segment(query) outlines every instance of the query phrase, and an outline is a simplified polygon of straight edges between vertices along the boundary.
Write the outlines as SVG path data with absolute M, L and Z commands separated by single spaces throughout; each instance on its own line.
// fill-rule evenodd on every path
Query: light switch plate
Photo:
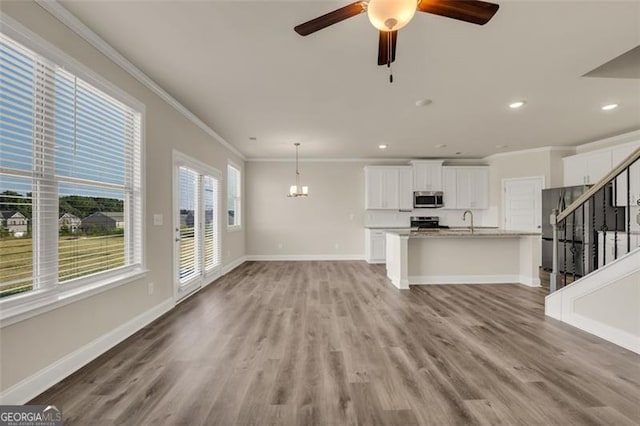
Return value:
M 154 214 L 153 217 L 153 222 L 154 226 L 159 226 L 163 225 L 163 215 L 161 214 Z

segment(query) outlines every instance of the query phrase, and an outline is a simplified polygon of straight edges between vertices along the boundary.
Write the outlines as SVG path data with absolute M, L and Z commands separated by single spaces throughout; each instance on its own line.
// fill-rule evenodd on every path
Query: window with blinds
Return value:
M 32 290 L 82 284 L 91 280 L 98 274 L 123 272 L 142 263 L 141 166 L 141 113 L 74 74 L 71 66 L 63 67 L 21 45 L 0 32 L 0 298 Z
M 239 227 L 241 223 L 240 200 L 241 202 L 241 177 L 240 170 L 229 163 L 227 173 L 227 227 Z
M 219 179 L 196 165 L 188 165 L 180 164 L 177 169 L 177 194 L 179 220 L 178 235 L 178 279 L 180 286 L 185 286 L 200 279 L 221 265 L 218 212 L 219 200 Z

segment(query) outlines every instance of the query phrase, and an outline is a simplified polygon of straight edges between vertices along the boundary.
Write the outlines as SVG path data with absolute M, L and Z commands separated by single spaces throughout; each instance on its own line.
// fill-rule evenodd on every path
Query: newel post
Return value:
M 553 244 L 552 271 L 550 275 L 550 293 L 556 292 L 557 286 L 558 262 L 558 233 L 557 220 L 558 210 L 553 208 L 550 218 L 550 222 L 552 226 L 553 234 Z

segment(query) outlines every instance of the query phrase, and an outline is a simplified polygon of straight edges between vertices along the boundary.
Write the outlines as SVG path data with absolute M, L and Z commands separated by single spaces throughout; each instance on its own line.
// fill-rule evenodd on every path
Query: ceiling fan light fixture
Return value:
M 372 25 L 380 31 L 395 31 L 404 27 L 410 22 L 416 12 L 417 4 L 417 0 L 370 0 L 367 7 L 367 15 Z

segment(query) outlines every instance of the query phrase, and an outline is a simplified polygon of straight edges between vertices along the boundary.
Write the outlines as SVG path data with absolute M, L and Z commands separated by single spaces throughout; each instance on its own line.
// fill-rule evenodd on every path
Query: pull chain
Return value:
M 387 31 L 388 45 L 388 49 L 387 66 L 389 70 L 389 80 L 390 84 L 393 83 L 393 72 L 391 67 L 392 57 L 392 33 L 390 30 L 388 33 Z

